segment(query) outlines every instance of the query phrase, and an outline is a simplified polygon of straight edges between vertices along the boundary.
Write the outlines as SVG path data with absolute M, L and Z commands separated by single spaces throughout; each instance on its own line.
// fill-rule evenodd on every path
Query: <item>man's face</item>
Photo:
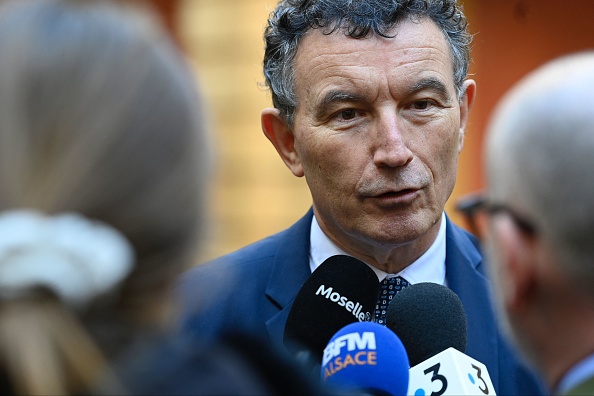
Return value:
M 446 202 L 455 184 L 458 156 L 463 144 L 463 128 L 466 121 L 468 106 L 460 106 L 454 85 L 452 60 L 449 47 L 442 33 L 432 21 L 425 20 L 415 23 L 405 19 L 392 31 L 394 38 L 370 37 L 363 39 L 353 39 L 338 31 L 325 36 L 320 29 L 311 30 L 302 40 L 295 60 L 296 95 L 298 100 L 293 130 L 297 160 L 291 168 L 296 175 L 304 174 L 312 194 L 316 216 L 322 228 L 336 243 L 355 249 L 365 249 L 369 246 L 393 247 L 408 243 L 436 228 Z

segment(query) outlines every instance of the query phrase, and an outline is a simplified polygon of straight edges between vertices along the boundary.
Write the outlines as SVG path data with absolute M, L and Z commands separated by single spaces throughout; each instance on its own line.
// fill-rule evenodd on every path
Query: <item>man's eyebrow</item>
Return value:
M 419 81 L 406 90 L 406 95 L 411 95 L 421 91 L 428 90 L 436 92 L 443 100 L 449 103 L 452 98 L 447 88 L 441 80 L 434 78 L 427 78 Z
M 319 118 L 324 116 L 327 113 L 328 109 L 332 104 L 337 103 L 345 102 L 350 103 L 360 102 L 364 100 L 364 97 L 361 95 L 345 91 L 336 90 L 332 90 L 325 94 L 320 101 L 316 107 L 315 116 Z

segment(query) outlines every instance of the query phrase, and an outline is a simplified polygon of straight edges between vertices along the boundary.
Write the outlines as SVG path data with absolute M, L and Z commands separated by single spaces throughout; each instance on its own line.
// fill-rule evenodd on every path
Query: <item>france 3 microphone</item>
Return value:
M 379 396 L 399 396 L 406 395 L 409 383 L 409 362 L 404 345 L 394 333 L 382 325 L 372 322 L 358 322 L 347 325 L 336 333 L 330 340 L 324 351 L 321 370 L 321 377 L 325 383 L 340 392 L 349 392 L 353 395 L 359 394 Z
M 407 287 L 400 291 L 389 304 L 386 319 L 388 328 L 398 335 L 406 349 L 411 366 L 409 382 L 408 394 L 417 396 L 464 395 L 496 395 L 495 390 L 485 365 L 463 353 L 466 348 L 467 325 L 465 312 L 462 303 L 456 294 L 447 287 L 433 283 L 419 283 Z
M 296 297 L 289 314 L 284 333 L 284 343 L 287 348 L 303 365 L 307 365 L 312 369 L 317 369 L 322 359 L 323 350 L 330 339 L 339 329 L 351 323 L 362 321 L 369 321 L 375 306 L 379 289 L 379 283 L 377 277 L 371 268 L 355 258 L 343 255 L 337 255 L 329 258 L 320 265 L 305 282 Z

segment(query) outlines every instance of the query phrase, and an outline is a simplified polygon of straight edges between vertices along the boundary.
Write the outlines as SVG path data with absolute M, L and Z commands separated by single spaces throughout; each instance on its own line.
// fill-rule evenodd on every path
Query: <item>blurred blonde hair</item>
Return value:
M 159 323 L 163 315 L 164 298 L 175 274 L 191 263 L 202 221 L 202 202 L 208 162 L 207 143 L 194 82 L 178 51 L 148 12 L 106 0 L 18 0 L 0 5 L 0 183 L 0 211 L 18 208 L 33 208 L 48 214 L 72 212 L 107 223 L 124 234 L 134 247 L 136 258 L 135 268 L 116 293 L 98 297 L 85 312 L 75 313 L 48 290 L 33 290 L 18 299 L 0 300 L 0 371 L 4 369 L 15 392 L 23 394 L 61 394 L 87 392 L 105 371 L 104 357 L 117 355 L 130 338 L 146 327 Z

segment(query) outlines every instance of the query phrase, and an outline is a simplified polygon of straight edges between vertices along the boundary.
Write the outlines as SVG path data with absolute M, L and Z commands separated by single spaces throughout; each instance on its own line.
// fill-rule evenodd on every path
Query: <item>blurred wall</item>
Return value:
M 204 260 L 236 249 L 287 227 L 303 215 L 310 207 L 310 198 L 304 179 L 295 178 L 285 166 L 273 147 L 262 133 L 260 125 L 260 113 L 263 108 L 272 106 L 270 96 L 262 86 L 263 32 L 268 14 L 276 2 L 272 0 L 180 0 L 178 12 L 178 33 L 181 42 L 196 69 L 200 84 L 209 104 L 215 149 L 215 169 L 211 202 L 210 240 L 204 255 Z
M 475 34 L 472 53 L 473 61 L 471 68 L 472 77 L 477 81 L 477 98 L 470 120 L 464 149 L 461 156 L 458 180 L 454 193 L 449 202 L 449 212 L 461 225 L 465 225 L 459 215 L 451 208 L 456 199 L 469 192 L 482 189 L 485 184 L 482 168 L 482 148 L 484 132 L 491 112 L 499 99 L 514 83 L 531 71 L 551 59 L 571 52 L 594 49 L 594 0 L 573 0 L 569 2 L 554 0 L 466 0 L 463 2 L 470 25 L 470 30 Z
M 208 102 L 214 139 L 216 165 L 211 200 L 210 242 L 203 260 L 229 252 L 287 227 L 303 215 L 310 206 L 310 197 L 304 179 L 295 178 L 285 166 L 261 131 L 259 118 L 261 109 L 271 105 L 269 94 L 262 87 L 261 63 L 263 55 L 262 35 L 268 14 L 277 0 L 176 0 L 174 31 L 195 69 Z M 464 0 L 464 5 L 470 24 L 470 31 L 475 34 L 471 71 L 478 84 L 477 100 L 470 118 L 465 145 L 461 158 L 457 185 L 446 209 L 455 222 L 465 225 L 452 207 L 460 196 L 483 187 L 484 183 L 481 166 L 483 132 L 491 110 L 498 99 L 519 78 L 543 62 L 561 54 L 594 46 L 594 0 L 575 0 L 567 3 L 554 0 Z M 160 5 L 166 14 L 171 11 L 165 3 Z

